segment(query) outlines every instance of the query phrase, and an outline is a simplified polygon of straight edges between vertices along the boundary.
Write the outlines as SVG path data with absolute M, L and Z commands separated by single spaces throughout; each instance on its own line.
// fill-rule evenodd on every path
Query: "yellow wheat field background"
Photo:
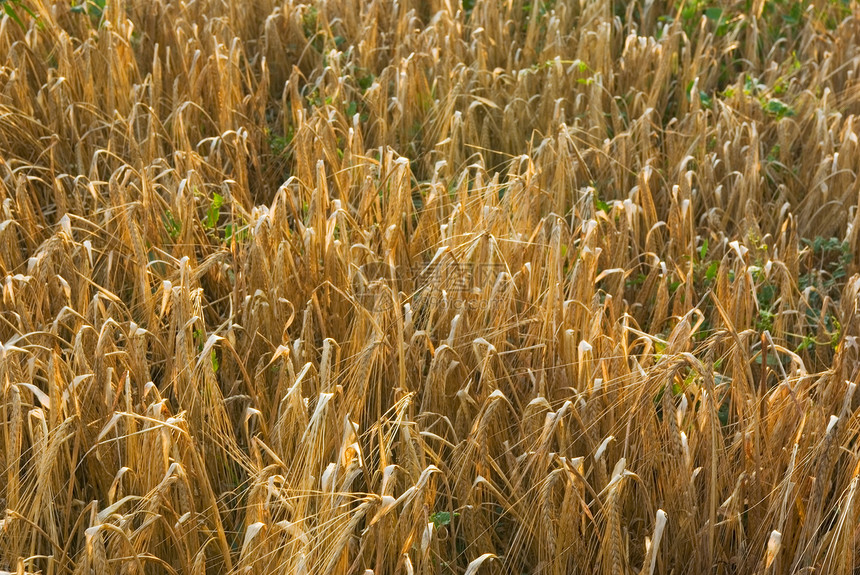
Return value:
M 860 7 L 855 1 L 351 0 L 0 0 L 0 572 L 54 575 L 237 574 L 686 574 L 855 573 L 860 558 L 859 277 L 860 229 Z

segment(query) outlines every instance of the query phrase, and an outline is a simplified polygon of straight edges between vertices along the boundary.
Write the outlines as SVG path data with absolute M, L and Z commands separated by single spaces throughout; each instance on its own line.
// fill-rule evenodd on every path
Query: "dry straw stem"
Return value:
M 858 556 L 858 438 L 860 191 L 860 6 L 849 0 L 710 2 L 567 0 L 330 0 L 307 3 L 269 0 L 4 0 L 0 29 L 0 571 L 10 573 L 235 574 L 731 573 L 852 572 Z

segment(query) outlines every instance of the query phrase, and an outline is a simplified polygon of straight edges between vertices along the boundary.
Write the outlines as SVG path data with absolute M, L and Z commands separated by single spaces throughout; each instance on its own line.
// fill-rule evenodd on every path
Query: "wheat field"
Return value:
M 860 319 L 860 183 L 860 6 L 855 0 L 635 1 L 567 0 L 0 0 L 0 394 L 0 574 L 230 574 L 714 574 L 856 573 L 860 558 Z

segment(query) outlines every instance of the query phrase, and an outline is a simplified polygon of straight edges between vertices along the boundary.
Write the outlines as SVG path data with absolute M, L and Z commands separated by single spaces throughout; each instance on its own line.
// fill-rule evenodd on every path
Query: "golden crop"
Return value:
M 63 574 L 655 574 L 852 573 L 860 559 L 860 393 L 860 278 L 856 256 L 860 251 L 860 7 L 855 0 L 672 1 L 538 0 L 0 0 L 0 572 Z

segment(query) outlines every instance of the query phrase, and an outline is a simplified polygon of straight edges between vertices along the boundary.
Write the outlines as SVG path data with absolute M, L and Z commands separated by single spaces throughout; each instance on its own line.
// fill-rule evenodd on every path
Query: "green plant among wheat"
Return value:
M 0 0 L 0 573 L 57 575 L 242 574 L 689 574 L 853 573 L 860 562 L 860 393 L 860 268 L 860 8 L 856 1 L 480 0 L 235 0 Z

